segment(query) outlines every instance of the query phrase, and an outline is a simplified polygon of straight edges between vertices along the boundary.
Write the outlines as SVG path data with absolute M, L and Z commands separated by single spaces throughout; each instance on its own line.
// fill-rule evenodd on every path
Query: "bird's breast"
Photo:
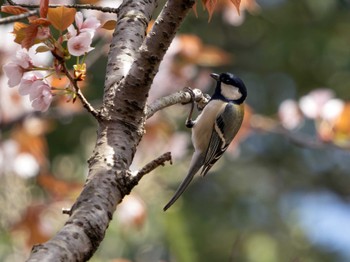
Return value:
M 207 149 L 210 138 L 212 133 L 212 129 L 218 115 L 222 113 L 227 103 L 223 102 L 219 100 L 213 100 L 205 106 L 202 112 L 197 118 L 194 126 L 192 130 L 192 141 L 195 149 L 199 151 L 204 151 Z

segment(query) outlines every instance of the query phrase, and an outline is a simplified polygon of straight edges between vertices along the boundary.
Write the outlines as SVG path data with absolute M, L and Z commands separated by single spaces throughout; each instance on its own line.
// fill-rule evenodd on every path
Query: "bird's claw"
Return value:
M 194 103 L 195 101 L 195 94 L 191 88 L 189 87 L 184 87 L 183 90 L 184 92 L 188 92 L 190 95 L 191 96 L 191 100 L 189 102 Z M 188 102 L 185 103 L 181 103 L 183 104 L 187 104 Z
M 187 119 L 185 123 L 185 126 L 188 128 L 192 128 L 194 125 L 196 123 L 192 120 L 191 119 Z
M 186 120 L 185 125 L 187 128 L 191 128 L 193 127 L 195 122 L 192 119 L 192 115 L 194 107 L 195 101 L 195 95 L 193 91 L 190 87 L 186 87 L 185 86 L 184 91 L 189 93 L 191 97 L 191 101 L 190 101 L 192 105 L 191 104 L 191 109 L 187 119 Z

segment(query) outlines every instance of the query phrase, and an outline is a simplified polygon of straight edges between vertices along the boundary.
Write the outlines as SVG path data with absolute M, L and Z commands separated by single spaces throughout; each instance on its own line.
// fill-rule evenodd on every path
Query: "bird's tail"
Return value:
M 194 173 L 189 173 L 186 177 L 182 182 L 178 188 L 174 195 L 171 199 L 165 206 L 163 209 L 165 211 L 172 205 L 174 204 L 177 199 L 178 199 L 188 186 L 192 180 L 194 176 Z
M 163 211 L 165 211 L 175 203 L 175 202 L 182 194 L 186 189 L 192 180 L 194 176 L 202 166 L 201 161 L 199 161 L 195 159 L 192 160 L 193 165 L 191 165 L 189 172 L 185 178 L 179 186 L 174 195 L 168 203 L 164 206 Z

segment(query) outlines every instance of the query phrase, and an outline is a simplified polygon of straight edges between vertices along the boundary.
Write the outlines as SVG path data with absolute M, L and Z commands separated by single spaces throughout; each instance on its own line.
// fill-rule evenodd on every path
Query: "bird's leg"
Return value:
M 187 128 L 191 128 L 193 127 L 195 123 L 192 119 L 192 115 L 194 107 L 195 101 L 195 95 L 192 89 L 188 87 L 186 87 L 185 86 L 184 91 L 190 92 L 189 93 L 191 96 L 191 103 L 192 103 L 190 112 L 186 120 L 185 124 Z

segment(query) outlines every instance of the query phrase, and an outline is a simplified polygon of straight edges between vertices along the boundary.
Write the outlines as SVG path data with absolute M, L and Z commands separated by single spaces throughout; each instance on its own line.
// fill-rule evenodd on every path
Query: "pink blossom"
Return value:
M 27 52 L 23 50 L 19 50 L 16 55 L 10 63 L 6 64 L 3 66 L 3 70 L 6 75 L 8 78 L 8 83 L 9 87 L 13 87 L 19 84 L 22 78 L 24 73 L 33 65 L 32 61 Z
M 299 108 L 298 104 L 295 100 L 289 99 L 287 99 L 282 102 L 279 107 L 278 111 L 278 115 L 281 121 L 281 124 L 287 129 L 294 129 L 298 127 L 299 127 L 303 120 L 303 118 Z
M 101 24 L 99 20 L 96 17 L 92 16 L 88 17 L 84 22 L 83 18 L 83 14 L 81 12 L 77 12 L 75 16 L 75 22 L 79 32 L 87 32 L 91 33 L 91 37 L 93 37 L 95 31 Z
M 53 96 L 52 95 L 50 86 L 42 80 L 37 80 L 34 86 L 35 88 L 31 94 L 30 92 L 30 99 L 32 102 L 32 106 L 35 110 L 43 112 L 47 110 L 50 105 L 52 101 Z
M 89 52 L 94 49 L 90 46 L 92 42 L 92 39 L 90 34 L 86 32 L 84 32 L 76 36 L 72 37 L 68 40 L 67 47 L 68 45 L 68 50 L 71 55 L 78 56 L 84 55 L 85 53 Z
M 90 46 L 96 29 L 100 26 L 100 22 L 93 16 L 88 18 L 84 21 L 83 15 L 81 12 L 77 12 L 75 16 L 75 21 L 78 31 L 72 24 L 68 28 L 68 35 L 67 33 L 68 43 L 67 43 L 69 54 L 76 56 L 80 56 L 94 49 Z
M 26 69 L 30 68 L 33 64 L 32 60 L 28 53 L 25 49 L 20 49 L 16 54 L 15 59 L 14 57 L 13 62 L 17 64 L 23 68 Z
M 68 33 L 67 39 L 68 38 L 69 40 L 70 38 L 75 36 L 77 35 L 77 31 L 74 26 L 74 25 L 71 24 L 67 29 Z
M 37 81 L 43 78 L 43 76 L 41 73 L 37 72 L 33 72 L 33 73 L 26 74 L 21 80 L 20 82 L 19 89 L 19 94 L 23 96 L 26 95 L 28 95 L 32 93 L 33 87 L 34 89 L 37 82 Z
M 332 90 L 324 88 L 319 88 L 321 89 L 316 89 L 312 91 L 308 94 L 300 98 L 299 105 L 301 110 L 305 116 L 312 119 L 316 119 L 320 117 L 320 114 L 324 106 L 330 99 L 334 98 L 334 93 Z
M 3 66 L 3 70 L 6 75 L 8 78 L 8 86 L 11 87 L 17 86 L 20 82 L 24 72 L 26 71 L 22 68 L 22 67 L 15 63 L 11 62 Z

